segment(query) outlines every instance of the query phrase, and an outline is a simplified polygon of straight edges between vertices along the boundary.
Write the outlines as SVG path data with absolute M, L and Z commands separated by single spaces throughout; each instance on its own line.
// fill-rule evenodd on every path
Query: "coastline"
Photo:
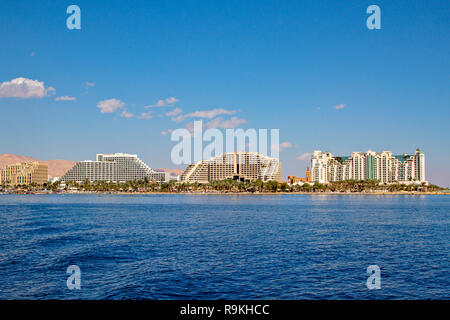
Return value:
M 362 192 L 304 192 L 266 192 L 262 193 L 236 192 L 220 192 L 216 193 L 210 192 L 182 192 L 178 193 L 170 192 L 138 192 L 134 193 L 121 192 L 117 193 L 102 193 L 105 194 L 136 195 L 147 195 L 151 194 L 168 195 L 172 194 L 175 195 L 221 195 L 246 195 L 250 196 L 261 195 L 319 195 L 450 195 L 450 193 L 428 192 L 374 192 L 370 193 Z
M 271 195 L 269 196 L 278 195 L 450 195 L 450 192 L 416 192 L 412 191 L 404 192 L 252 192 L 254 193 L 248 192 L 93 192 L 87 191 L 89 192 L 61 192 L 57 193 L 43 192 L 21 193 L 0 193 L 0 195 L 16 194 L 17 195 L 52 195 L 56 194 L 61 195 L 220 195 L 218 196 L 228 195 L 232 196 L 239 195 L 253 196 L 258 195 Z

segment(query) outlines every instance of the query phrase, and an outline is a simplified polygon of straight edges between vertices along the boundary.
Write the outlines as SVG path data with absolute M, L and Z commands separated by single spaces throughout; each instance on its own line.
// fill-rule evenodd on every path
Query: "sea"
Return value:
M 319 194 L 247 195 L 225 195 L 157 194 L 141 195 L 54 194 L 50 195 L 0 195 L 0 299 L 245 299 L 450 299 L 450 197 L 439 195 L 323 195 Z

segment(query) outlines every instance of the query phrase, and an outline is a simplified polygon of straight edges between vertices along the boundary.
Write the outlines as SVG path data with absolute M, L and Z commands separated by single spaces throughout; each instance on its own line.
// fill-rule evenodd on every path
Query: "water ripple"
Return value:
M 335 196 L 325 195 L 239 196 L 149 195 L 142 196 L 48 195 L 2 195 L 0 199 L 0 299 L 448 299 L 450 295 L 449 267 L 450 245 L 450 199 L 444 196 Z M 382 290 L 366 289 L 366 267 L 373 264 L 380 265 L 382 272 Z M 77 264 L 82 270 L 82 289 L 70 291 L 66 288 L 67 266 Z

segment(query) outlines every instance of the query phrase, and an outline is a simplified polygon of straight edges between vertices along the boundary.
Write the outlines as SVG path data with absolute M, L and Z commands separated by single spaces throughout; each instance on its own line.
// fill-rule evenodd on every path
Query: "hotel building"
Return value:
M 301 183 L 301 184 L 311 182 L 311 173 L 309 168 L 308 166 L 305 173 L 305 177 L 288 176 L 288 183 L 292 185 L 296 184 Z
M 87 160 L 79 162 L 66 173 L 60 180 L 64 182 L 71 181 L 82 182 L 87 179 L 92 182 L 95 181 L 124 182 L 134 180 L 141 180 L 148 178 L 151 182 L 152 180 L 161 181 L 169 181 L 170 177 L 169 173 L 155 171 L 149 167 L 135 155 L 120 153 L 113 154 L 97 154 L 96 161 Z
M 281 174 L 281 162 L 277 159 L 268 157 L 256 152 L 233 152 L 231 153 L 225 153 L 208 160 L 202 160 L 189 165 L 181 176 L 181 182 L 191 182 L 208 183 L 209 181 L 231 179 L 245 182 L 252 181 L 259 179 L 263 181 L 275 180 L 282 183 Z
M 392 155 L 392 151 L 375 152 L 370 150 L 366 153 L 358 152 L 353 152 L 351 156 L 333 156 L 330 152 L 314 151 L 311 160 L 311 181 L 323 183 L 348 180 L 377 180 L 381 183 L 390 183 L 394 182 L 407 183 L 418 183 L 427 182 L 425 176 L 425 154 L 418 148 L 413 155 L 404 154 L 402 155 Z
M 28 185 L 34 183 L 41 185 L 48 181 L 48 166 L 46 163 L 36 162 L 25 162 L 21 163 L 17 163 L 12 165 L 9 165 L 2 169 L 0 169 L 0 184 L 23 185 Z

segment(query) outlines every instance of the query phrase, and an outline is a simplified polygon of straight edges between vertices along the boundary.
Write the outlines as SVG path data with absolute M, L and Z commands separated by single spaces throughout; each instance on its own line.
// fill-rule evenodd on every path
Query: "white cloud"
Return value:
M 12 81 L 6 81 L 0 84 L 0 98 L 22 98 L 27 99 L 34 98 L 39 99 L 49 95 L 55 93 L 55 89 L 52 87 L 45 87 L 44 82 L 42 81 L 34 80 L 20 77 L 10 80 Z
M 133 114 L 128 112 L 125 110 L 121 113 L 121 117 L 130 118 L 134 116 Z
M 223 129 L 233 129 L 241 125 L 242 124 L 246 123 L 246 120 L 235 117 L 230 118 L 232 119 L 224 120 L 221 116 L 210 121 L 205 123 L 202 120 L 202 128 L 206 128 L 208 129 L 212 128 Z M 185 125 L 185 128 L 194 136 L 200 132 L 195 132 L 194 129 L 194 122 L 190 122 Z
M 339 105 L 334 106 L 334 109 L 338 110 L 342 109 L 347 105 L 343 104 L 339 104 Z
M 278 148 L 278 150 L 280 153 L 283 149 L 292 148 L 294 147 L 292 143 L 288 141 L 284 142 L 280 143 L 282 144 L 272 146 L 275 148 Z
M 159 100 L 156 104 L 157 107 L 162 107 L 167 105 L 171 105 L 174 104 L 179 101 L 177 98 L 173 97 L 171 97 L 161 100 Z
M 109 100 L 104 100 L 99 102 L 97 105 L 97 106 L 101 111 L 101 113 L 112 113 L 116 111 L 118 109 L 122 109 L 125 104 L 125 103 L 117 99 L 107 99 Z
M 95 86 L 97 84 L 94 82 L 84 82 L 83 84 L 84 90 L 85 88 L 84 94 L 88 94 L 86 93 L 90 90 L 88 89 L 91 88 Z
M 228 110 L 220 108 L 210 110 L 198 111 L 191 113 L 179 116 L 171 119 L 174 121 L 177 122 L 185 121 L 184 120 L 190 117 L 203 118 L 211 119 L 219 115 L 231 115 L 239 111 L 235 110 Z
M 154 106 L 156 107 L 160 107 L 169 106 L 173 105 L 179 101 L 180 100 L 174 97 L 171 97 L 167 98 L 158 100 L 156 104 L 154 105 L 148 105 L 143 108 L 150 108 Z
M 177 107 L 178 108 L 176 108 L 172 111 L 166 113 L 166 116 L 170 117 L 175 116 L 181 113 L 182 111 L 182 109 Z
M 310 159 L 312 154 L 310 153 L 304 153 L 300 155 L 296 158 L 297 160 L 306 161 Z
M 220 117 L 217 118 L 205 123 L 205 127 L 208 128 L 220 128 L 224 129 L 231 128 L 235 128 L 241 125 L 242 124 L 246 123 L 246 119 L 240 119 L 236 117 L 232 117 L 232 118 L 228 120 L 224 120 Z
M 59 96 L 61 97 L 57 97 L 56 96 L 55 101 L 75 101 L 76 99 L 75 97 L 65 96 Z
M 294 146 L 291 142 L 287 141 L 280 144 L 275 144 L 271 146 L 272 151 L 275 151 L 280 152 L 284 149 L 291 148 L 295 147 Z
M 169 133 L 172 133 L 174 131 L 171 129 L 166 130 L 168 131 L 161 131 L 161 135 L 165 135 Z
M 149 112 L 142 113 L 139 118 L 142 119 L 150 119 L 154 116 L 151 115 L 152 111 L 147 111 Z

